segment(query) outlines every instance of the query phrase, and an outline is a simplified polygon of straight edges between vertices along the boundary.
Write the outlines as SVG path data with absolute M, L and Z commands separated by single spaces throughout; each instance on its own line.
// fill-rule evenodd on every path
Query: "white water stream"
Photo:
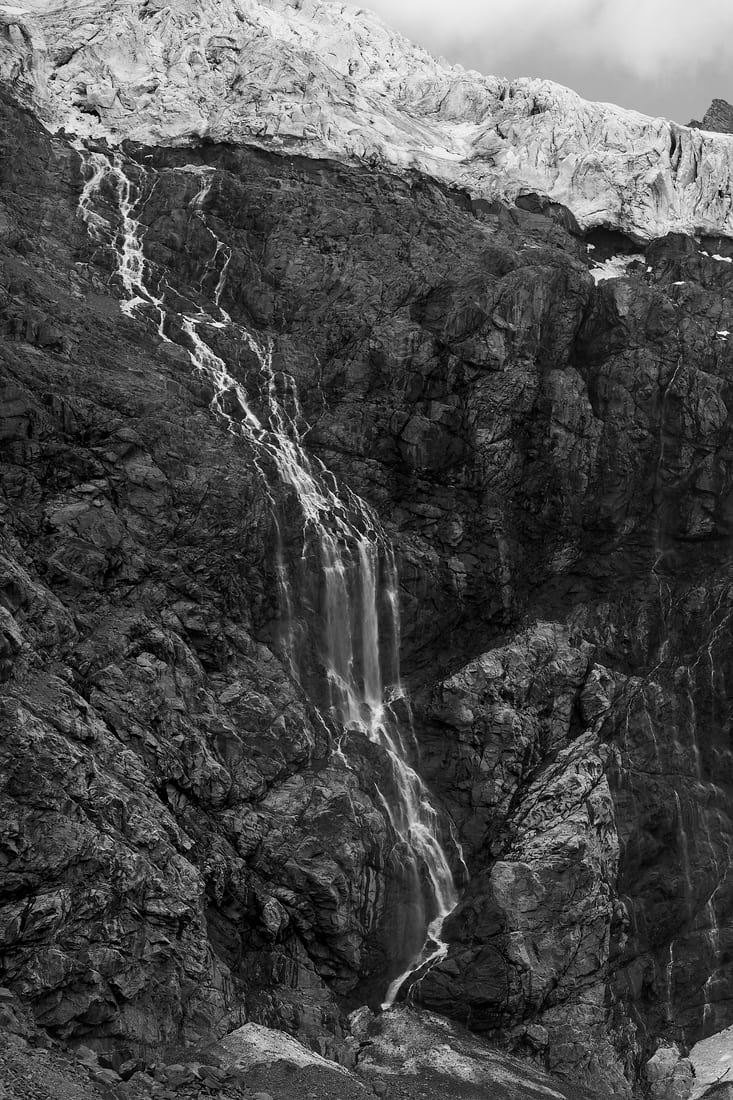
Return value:
M 212 387 L 211 409 L 231 433 L 245 437 L 252 444 L 257 467 L 267 485 L 264 469 L 273 465 L 280 480 L 295 492 L 303 518 L 302 570 L 316 589 L 313 637 L 327 687 L 329 718 L 345 733 L 358 731 L 381 748 L 388 762 L 388 785 L 377 791 L 396 838 L 395 860 L 402 870 L 409 898 L 403 918 L 402 944 L 395 944 L 395 963 L 401 969 L 388 986 L 383 1007 L 391 1006 L 404 982 L 420 969 L 423 975 L 448 952 L 441 935 L 443 923 L 457 903 L 456 885 L 439 836 L 439 820 L 427 789 L 410 763 L 410 749 L 392 705 L 404 698 L 399 671 L 400 631 L 397 572 L 393 550 L 372 508 L 349 490 L 340 489 L 326 468 L 306 452 L 302 440 L 307 427 L 292 376 L 273 369 L 273 346 L 233 321 L 220 305 L 232 253 L 207 224 L 202 207 L 211 188 L 212 169 L 187 169 L 198 174 L 201 185 L 189 205 L 212 235 L 213 253 L 200 282 L 216 280 L 212 312 L 171 313 L 153 287 L 143 249 L 141 226 L 133 213 L 142 198 L 128 171 L 141 178 L 144 170 L 118 154 L 91 153 L 77 145 L 86 167 L 86 179 L 78 209 L 94 239 L 114 248 L 125 298 L 121 305 L 126 314 L 149 311 L 157 318 L 158 333 L 166 340 L 165 328 L 182 327 L 193 369 Z M 252 411 L 247 395 L 210 343 L 217 330 L 250 349 L 259 363 L 266 418 L 265 423 Z M 298 620 L 298 592 L 280 554 L 278 568 L 285 642 L 292 671 L 300 675 L 302 623 Z M 93 209 L 103 198 L 114 203 L 115 226 Z M 337 751 L 343 756 L 343 737 Z

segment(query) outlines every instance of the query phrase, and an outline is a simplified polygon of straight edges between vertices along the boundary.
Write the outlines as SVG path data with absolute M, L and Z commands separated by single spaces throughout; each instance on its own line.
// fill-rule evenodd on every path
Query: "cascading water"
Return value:
M 304 584 L 313 587 L 311 602 L 316 609 L 312 639 L 325 682 L 329 719 L 345 734 L 360 732 L 381 749 L 387 761 L 387 781 L 376 791 L 395 834 L 394 862 L 400 867 L 409 900 L 403 915 L 402 943 L 396 950 L 383 1008 L 392 1004 L 408 978 L 419 972 L 423 975 L 448 952 L 441 936 L 443 923 L 458 901 L 452 870 L 439 839 L 439 818 L 424 784 L 409 762 L 410 754 L 394 705 L 405 698 L 399 674 L 399 615 L 397 570 L 393 550 L 373 510 L 355 494 L 339 489 L 332 475 L 306 452 L 302 437 L 307 429 L 293 377 L 273 369 L 273 347 L 234 321 L 220 305 L 232 253 L 206 223 L 202 207 L 211 188 L 212 169 L 194 169 L 203 181 L 189 205 L 211 233 L 214 249 L 200 283 L 217 279 L 213 294 L 215 316 L 201 311 L 172 315 L 147 278 L 140 225 L 132 213 L 141 199 L 126 170 L 121 154 L 90 153 L 78 144 L 88 172 L 78 208 L 92 235 L 101 242 L 111 236 L 125 297 L 122 307 L 128 315 L 147 308 L 155 315 L 160 336 L 180 325 L 194 370 L 214 389 L 210 408 L 232 433 L 242 435 L 253 445 L 257 467 L 266 483 L 265 468 L 272 466 L 296 497 L 303 517 L 303 541 L 300 566 Z M 211 334 L 219 330 L 251 350 L 259 364 L 266 414 L 264 423 L 250 407 L 247 395 L 211 344 Z M 303 630 L 296 626 L 296 594 L 281 552 L 278 564 L 285 647 L 292 672 L 299 677 Z M 91 207 L 104 186 L 115 201 L 119 223 L 116 233 Z M 142 169 L 133 161 L 128 167 L 142 179 Z M 343 756 L 342 736 L 337 751 Z

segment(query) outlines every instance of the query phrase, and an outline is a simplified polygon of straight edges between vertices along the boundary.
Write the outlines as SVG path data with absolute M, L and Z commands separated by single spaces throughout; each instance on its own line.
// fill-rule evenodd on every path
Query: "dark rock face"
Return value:
M 607 772 L 608 750 L 598 739 L 599 717 L 608 708 L 607 677 L 592 665 L 592 649 L 553 624 L 540 624 L 468 665 L 437 687 L 424 711 L 432 752 L 442 755 L 445 785 L 459 805 L 456 817 L 472 876 L 447 929 L 452 947 L 449 960 L 426 975 L 419 996 L 432 1007 L 461 1017 L 476 1031 L 505 1033 L 514 1042 L 546 1057 L 551 1068 L 574 1066 L 586 1076 L 614 1079 L 615 1052 L 609 1048 L 605 996 L 610 969 L 610 929 L 627 917 L 615 894 L 620 848 Z
M 689 125 L 703 130 L 722 133 L 733 133 L 733 106 L 723 99 L 715 98 L 703 117 L 702 121 L 692 120 Z
M 239 149 L 128 150 L 149 279 L 168 307 L 162 338 L 153 309 L 125 317 L 113 233 L 121 227 L 116 196 L 107 188 L 95 200 L 94 214 L 112 227 L 92 240 L 76 210 L 85 176 L 78 153 L 3 103 L 0 229 L 0 509 L 0 677 L 3 682 L 2 740 L 3 980 L 32 1005 L 38 1021 L 59 1036 L 102 1046 L 166 1044 L 259 1019 L 328 1045 L 341 1033 L 341 1009 L 379 996 L 400 899 L 389 826 L 376 793 L 384 761 L 352 734 L 346 763 L 311 699 L 290 675 L 279 640 L 275 517 L 292 572 L 302 549 L 302 518 L 285 488 L 260 476 L 251 447 L 210 413 L 211 388 L 191 370 L 190 341 L 174 317 L 218 296 L 233 320 L 273 339 L 273 366 L 297 380 L 310 450 L 377 510 L 394 541 L 401 581 L 403 664 L 413 695 L 422 771 L 454 821 L 471 878 L 445 928 L 450 953 L 412 986 L 411 998 L 521 1050 L 550 1068 L 624 1094 L 662 1035 L 682 1046 L 730 1022 L 732 889 L 730 618 L 732 269 L 722 243 L 671 237 L 648 247 L 646 269 L 596 286 L 571 221 L 535 202 L 512 209 L 474 203 L 429 181 Z M 259 412 L 265 401 L 255 359 L 223 326 L 211 340 Z M 201 168 L 213 169 L 200 203 Z
M 317 1036 L 340 1031 L 334 993 L 346 994 L 375 966 L 384 969 L 378 941 L 365 942 L 384 903 L 387 826 L 357 774 L 335 758 L 322 721 L 262 637 L 275 600 L 272 510 L 246 447 L 215 424 L 182 349 L 153 340 L 145 327 L 123 318 L 74 211 L 79 190 L 78 157 L 60 143 L 50 143 L 25 117 L 5 113 L 14 148 L 2 162 L 13 238 L 3 246 L 2 526 L 0 568 L 0 666 L 6 689 L 2 710 L 4 975 L 32 1003 L 38 1020 L 61 1037 L 152 1046 L 206 1033 L 251 1015 Z M 48 316 L 63 329 L 64 350 L 40 344 L 17 317 Z

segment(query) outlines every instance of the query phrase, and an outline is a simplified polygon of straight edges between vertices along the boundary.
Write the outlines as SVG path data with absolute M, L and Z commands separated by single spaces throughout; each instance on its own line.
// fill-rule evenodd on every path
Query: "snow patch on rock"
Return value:
M 614 256 L 592 267 L 590 273 L 597 284 L 606 280 L 625 277 L 631 264 L 636 262 L 645 263 L 645 257 L 641 254 L 623 254 Z

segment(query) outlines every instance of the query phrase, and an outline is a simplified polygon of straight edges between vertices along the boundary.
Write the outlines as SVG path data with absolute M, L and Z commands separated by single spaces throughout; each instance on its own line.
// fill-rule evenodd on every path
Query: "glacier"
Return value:
M 126 139 L 145 144 L 182 145 L 215 142 L 252 145 L 310 157 L 387 165 L 399 173 L 422 172 L 481 198 L 513 200 L 521 194 L 539 193 L 570 208 L 582 227 L 608 226 L 643 241 L 671 233 L 733 234 L 733 139 L 604 103 L 589 102 L 558 84 L 538 79 L 499 79 L 436 60 L 363 9 L 319 0 L 179 0 L 171 5 L 158 0 L 27 0 L 23 6 L 0 7 L 0 77 L 11 82 L 50 128 L 117 144 Z

